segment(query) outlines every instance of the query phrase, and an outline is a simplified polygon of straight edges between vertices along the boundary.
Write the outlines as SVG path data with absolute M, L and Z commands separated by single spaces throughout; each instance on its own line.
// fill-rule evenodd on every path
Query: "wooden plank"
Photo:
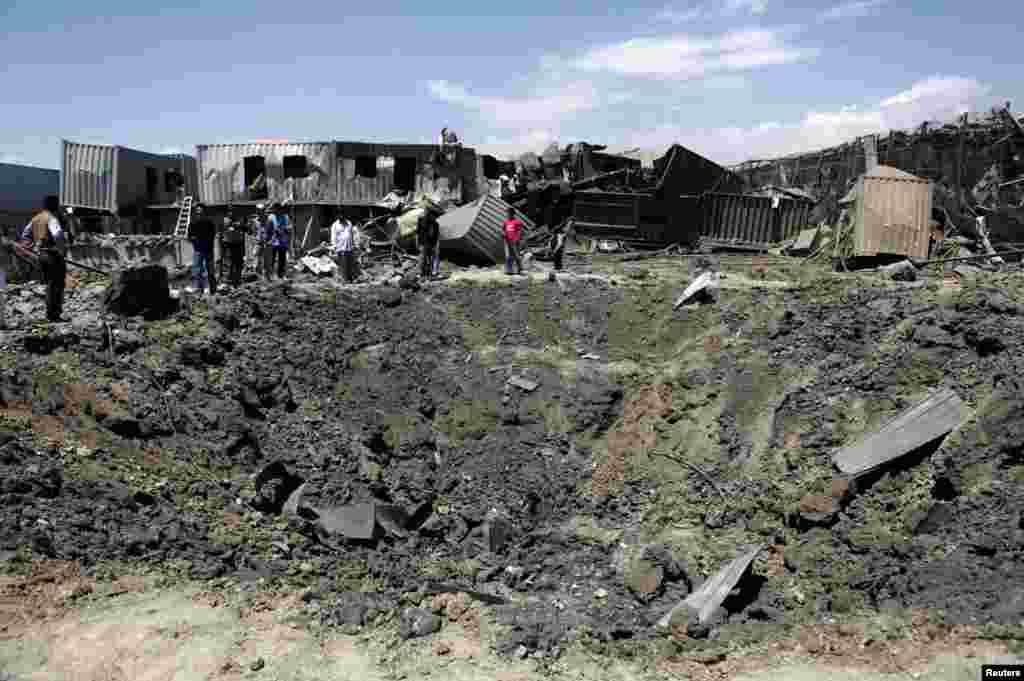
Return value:
M 669 626 L 672 616 L 681 609 L 685 608 L 697 614 L 700 623 L 706 623 L 725 600 L 740 580 L 758 554 L 766 547 L 762 544 L 742 554 L 724 566 L 713 576 L 707 580 L 704 584 L 671 610 L 659 620 L 658 625 L 664 627 Z
M 833 458 L 834 463 L 843 474 L 855 477 L 869 473 L 927 443 L 947 434 L 961 423 L 964 417 L 964 403 L 952 390 L 943 389 L 903 412 L 860 443 L 840 450 Z

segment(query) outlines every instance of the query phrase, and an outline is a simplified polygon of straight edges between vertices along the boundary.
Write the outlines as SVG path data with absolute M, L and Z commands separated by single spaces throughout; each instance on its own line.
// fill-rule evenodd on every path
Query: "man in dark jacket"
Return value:
M 216 291 L 216 284 L 214 272 L 212 265 L 214 244 L 216 236 L 216 229 L 213 222 L 205 214 L 203 204 L 196 204 L 194 208 L 194 215 L 189 227 L 189 238 L 192 243 L 194 251 L 193 262 L 193 278 L 196 291 L 201 292 L 205 290 L 208 281 L 210 295 Z
M 431 207 L 426 209 L 417 222 L 417 245 L 420 253 L 421 273 L 422 278 L 432 277 L 435 248 L 438 243 L 440 230 L 435 210 Z

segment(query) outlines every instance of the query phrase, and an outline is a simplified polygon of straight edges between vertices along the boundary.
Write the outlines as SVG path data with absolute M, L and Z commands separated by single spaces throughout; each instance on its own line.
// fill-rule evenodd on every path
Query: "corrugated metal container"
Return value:
M 915 258 L 927 258 L 929 245 L 929 226 L 931 221 L 933 186 L 930 181 L 887 166 L 878 166 L 875 170 L 862 176 L 857 182 L 853 214 L 853 256 L 899 255 Z
M 812 202 L 794 198 L 713 193 L 702 196 L 702 217 L 701 236 L 705 241 L 723 245 L 763 247 L 792 238 L 796 238 L 807 225 L 813 206 Z
M 58 170 L 11 164 L 0 163 L 0 212 L 17 212 L 38 210 L 47 196 L 58 196 L 60 187 L 60 174 Z
M 334 142 L 266 144 L 265 143 L 212 145 L 197 145 L 197 151 L 200 182 L 200 196 L 203 202 L 212 205 L 224 205 L 236 202 L 256 200 L 279 201 L 290 200 L 296 203 L 336 203 L 338 196 L 338 172 Z M 305 157 L 305 177 L 285 177 L 284 161 L 285 157 Z M 252 192 L 249 187 L 262 177 L 266 189 Z
M 354 142 L 337 142 L 339 201 L 342 205 L 370 205 L 378 202 L 396 188 L 395 179 L 398 163 L 412 163 L 412 184 L 401 189 L 433 195 L 437 200 L 458 202 L 474 200 L 479 194 L 478 180 L 482 175 L 482 166 L 478 165 L 475 150 L 463 147 L 446 148 L 443 152 L 437 145 L 391 144 Z M 359 158 L 369 159 L 376 168 L 374 178 L 357 175 Z
M 439 219 L 442 249 L 455 251 L 476 259 L 485 259 L 495 263 L 502 263 L 504 259 L 504 244 L 502 230 L 510 205 L 502 200 L 492 196 L 485 196 L 471 203 L 444 214 Z M 525 215 L 517 211 L 517 215 L 523 222 L 527 230 L 534 229 L 534 224 Z
M 117 157 L 116 146 L 83 144 L 62 140 L 61 192 L 61 204 L 68 206 L 112 212 L 117 212 L 115 178 Z
M 185 195 L 195 195 L 198 184 L 197 164 L 194 158 L 183 155 L 159 155 L 118 146 L 84 144 L 63 140 L 62 145 L 62 167 L 60 177 L 60 197 L 63 205 L 115 213 L 119 213 L 130 207 L 138 209 L 148 206 L 172 204 L 178 197 L 176 176 L 183 175 Z

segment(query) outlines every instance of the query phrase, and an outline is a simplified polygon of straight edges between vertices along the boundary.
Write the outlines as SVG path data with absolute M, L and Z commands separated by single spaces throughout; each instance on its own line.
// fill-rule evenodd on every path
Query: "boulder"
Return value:
M 167 315 L 172 309 L 173 302 L 170 296 L 169 279 L 166 267 L 159 265 L 146 265 L 128 268 L 115 272 L 104 296 L 104 305 L 110 313 L 128 317 L 141 315 L 151 319 Z

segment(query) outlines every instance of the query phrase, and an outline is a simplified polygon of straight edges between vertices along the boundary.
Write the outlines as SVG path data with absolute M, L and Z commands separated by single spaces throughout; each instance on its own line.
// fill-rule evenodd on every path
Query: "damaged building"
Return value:
M 340 207 L 348 208 L 355 216 L 372 217 L 374 207 L 393 195 L 412 196 L 425 194 L 442 201 L 463 202 L 477 197 L 476 157 L 473 149 L 458 146 L 443 149 L 437 145 L 386 144 L 332 141 L 304 143 L 267 143 L 199 145 L 197 151 L 201 181 L 201 200 L 216 211 L 277 201 L 291 203 L 298 231 L 297 238 L 303 241 L 305 229 L 321 230 L 333 221 Z
M 114 145 L 86 144 L 62 140 L 60 183 L 60 200 L 63 206 L 73 207 L 83 231 L 125 234 L 159 234 L 172 232 L 178 211 L 176 203 L 185 196 L 195 194 L 198 184 L 196 159 L 182 154 L 159 155 Z

